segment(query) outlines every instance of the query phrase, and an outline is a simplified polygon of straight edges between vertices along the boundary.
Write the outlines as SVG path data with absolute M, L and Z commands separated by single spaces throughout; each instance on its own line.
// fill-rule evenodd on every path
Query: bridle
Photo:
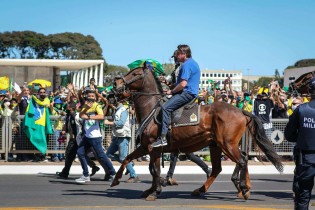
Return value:
M 134 77 L 129 80 L 126 79 L 125 76 L 117 76 L 115 77 L 115 81 L 121 79 L 123 82 L 119 88 L 115 87 L 115 93 L 116 91 L 119 95 L 120 94 L 124 92 L 130 92 L 129 88 L 127 87 L 131 84 L 139 80 L 143 79 L 142 87 L 144 83 L 144 77 L 145 79 L 148 74 L 148 71 L 145 71 L 148 69 L 143 69 L 144 74 L 131 73 L 133 72 L 130 73 L 137 76 L 135 77 Z M 113 84 L 116 86 L 116 82 Z
M 139 80 L 143 79 L 142 83 L 141 88 L 143 88 L 145 80 L 146 76 L 147 77 L 150 70 L 149 69 L 144 67 L 143 69 L 143 73 L 142 74 L 136 73 L 132 73 L 132 72 L 130 73 L 136 76 L 128 80 L 124 77 L 126 76 L 119 76 L 115 77 L 116 80 L 121 79 L 123 82 L 119 88 L 114 88 L 116 93 L 121 94 L 124 92 L 127 92 L 131 94 L 132 96 L 137 95 L 146 95 L 150 96 L 155 95 L 159 95 L 163 96 L 166 94 L 160 93 L 146 93 L 134 91 L 129 89 L 128 86 L 133 83 Z M 115 83 L 114 83 L 115 85 L 117 84 Z

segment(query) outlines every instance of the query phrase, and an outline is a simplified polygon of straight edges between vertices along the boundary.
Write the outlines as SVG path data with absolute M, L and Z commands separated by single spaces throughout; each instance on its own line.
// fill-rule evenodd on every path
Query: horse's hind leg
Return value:
M 235 186 L 238 192 L 238 197 L 241 192 L 240 185 L 239 187 L 240 181 L 239 175 L 240 171 L 240 168 L 238 164 L 236 164 L 236 166 L 232 175 L 231 180 Z
M 241 168 L 240 173 L 240 188 L 242 192 L 242 194 L 245 200 L 247 200 L 249 198 L 250 194 L 250 187 L 251 189 L 248 173 L 248 158 L 245 153 L 242 152 L 241 155 L 240 164 Z
M 210 152 L 211 161 L 212 167 L 212 171 L 210 176 L 203 185 L 203 186 L 199 188 L 194 190 L 192 193 L 193 196 L 198 196 L 206 192 L 207 192 L 210 187 L 222 170 L 221 159 L 222 149 L 214 144 L 213 144 L 209 146 Z
M 248 171 L 248 167 L 247 162 L 248 160 L 246 155 L 245 152 L 240 152 L 239 148 L 235 146 L 233 149 L 224 152 L 230 159 L 236 163 L 236 167 L 234 171 L 231 179 L 238 191 L 238 197 L 242 197 L 246 200 L 249 199 L 251 186 Z
M 147 154 L 147 151 L 141 146 L 140 146 L 126 157 L 124 161 L 122 161 L 121 165 L 115 176 L 115 177 L 112 183 L 111 182 L 111 187 L 118 185 L 120 183 L 119 180 L 122 176 L 123 172 L 128 164 L 133 160 Z

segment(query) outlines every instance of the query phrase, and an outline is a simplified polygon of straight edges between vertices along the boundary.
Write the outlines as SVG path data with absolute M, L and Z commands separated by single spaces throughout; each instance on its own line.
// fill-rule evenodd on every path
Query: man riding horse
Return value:
M 191 193 L 194 195 L 200 195 L 206 192 L 215 180 L 222 170 L 221 159 L 222 152 L 233 161 L 237 163 L 231 179 L 237 190 L 238 196 L 248 200 L 250 193 L 251 185 L 249 177 L 247 164 L 248 156 L 248 142 L 245 150 L 241 151 L 239 144 L 245 129 L 248 129 L 254 142 L 279 171 L 283 171 L 283 166 L 280 159 L 264 131 L 261 121 L 255 116 L 250 113 L 241 110 L 227 103 L 215 102 L 210 105 L 198 106 L 185 105 L 188 109 L 182 110 L 182 113 L 178 121 L 172 121 L 171 126 L 172 131 L 168 133 L 170 144 L 160 147 L 152 147 L 152 145 L 161 134 L 159 122 L 157 115 L 164 97 L 162 86 L 159 80 L 154 74 L 153 69 L 149 67 L 145 64 L 131 69 L 126 75 L 115 78 L 113 91 L 119 99 L 128 98 L 134 102 L 136 117 L 139 127 L 137 133 L 137 138 L 140 142 L 140 146 L 126 157 L 118 171 L 111 185 L 115 186 L 119 184 L 119 180 L 122 176 L 127 165 L 133 160 L 149 153 L 150 159 L 149 169 L 152 176 L 152 183 L 151 187 L 143 192 L 142 196 L 149 200 L 155 200 L 162 191 L 160 180 L 161 169 L 160 164 L 161 157 L 163 152 L 176 152 L 191 153 L 209 146 L 212 168 L 211 174 L 207 179 L 202 186 Z M 170 100 L 169 104 L 183 102 L 181 96 L 188 98 L 185 102 L 191 101 L 198 92 L 187 92 L 194 90 L 191 85 L 198 85 L 200 77 L 200 72 L 193 78 L 188 77 L 186 71 L 200 70 L 198 66 L 191 58 L 190 48 L 186 45 L 181 45 L 177 48 L 180 52 L 177 57 L 183 62 L 189 64 L 189 69 L 183 68 L 178 77 L 180 78 L 177 85 L 172 91 L 176 93 Z M 182 120 L 186 120 L 186 115 L 190 121 L 183 126 L 179 126 L 177 122 L 181 124 Z M 188 85 L 191 78 L 194 82 Z M 169 108 L 165 105 L 164 109 Z M 178 100 L 173 99 L 175 96 Z
M 200 79 L 200 70 L 199 66 L 196 61 L 194 61 L 191 55 L 191 48 L 187 45 L 178 45 L 176 57 L 178 61 L 183 63 L 179 71 L 175 88 L 166 92 L 169 95 L 173 95 L 167 102 L 163 104 L 161 111 L 162 111 L 162 126 L 160 135 L 156 141 L 152 145 L 152 147 L 158 147 L 167 145 L 166 137 L 168 130 L 170 122 L 170 117 L 172 112 L 191 101 L 193 99 L 198 96 Z

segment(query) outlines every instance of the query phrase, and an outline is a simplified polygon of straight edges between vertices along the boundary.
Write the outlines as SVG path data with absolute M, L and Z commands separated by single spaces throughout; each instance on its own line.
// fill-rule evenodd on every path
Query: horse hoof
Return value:
M 147 196 L 145 200 L 148 201 L 155 201 L 157 197 L 154 195 L 150 195 L 148 196 Z
M 200 196 L 201 194 L 199 190 L 200 189 L 198 189 L 194 190 L 191 194 L 193 196 Z
M 248 191 L 244 194 L 243 198 L 246 200 L 248 200 L 250 196 L 250 191 Z
M 119 185 L 120 182 L 117 180 L 113 180 L 113 181 L 110 186 L 111 187 L 115 187 L 113 186 Z
M 176 185 L 178 185 L 177 181 L 175 180 L 177 179 L 171 178 L 167 181 L 167 184 L 171 186 Z
M 240 192 L 242 191 L 238 192 L 237 197 L 243 199 L 244 198 L 242 192 Z
M 144 191 L 141 196 L 141 198 L 147 198 L 152 192 L 153 191 L 149 192 L 151 191 Z
M 167 185 L 167 180 L 161 177 L 160 180 L 160 182 L 161 186 L 166 187 Z

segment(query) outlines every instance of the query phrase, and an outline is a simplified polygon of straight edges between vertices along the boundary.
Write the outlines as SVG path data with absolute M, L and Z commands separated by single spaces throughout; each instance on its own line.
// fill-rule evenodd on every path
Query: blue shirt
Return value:
M 190 58 L 186 60 L 182 65 L 177 78 L 177 83 L 176 85 L 180 83 L 182 80 L 186 80 L 187 82 L 187 86 L 182 90 L 185 91 L 196 97 L 198 96 L 200 79 L 200 75 L 201 75 L 199 66 L 196 61 L 195 61 L 191 58 Z

